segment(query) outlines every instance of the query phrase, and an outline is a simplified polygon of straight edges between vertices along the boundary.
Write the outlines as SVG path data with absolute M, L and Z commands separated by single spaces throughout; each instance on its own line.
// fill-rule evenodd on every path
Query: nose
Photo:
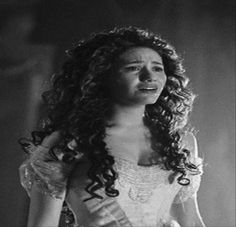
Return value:
M 141 72 L 140 76 L 139 80 L 140 78 L 140 81 L 145 82 L 151 82 L 156 81 L 155 75 L 154 75 L 152 71 L 151 71 L 146 67 L 144 67 Z

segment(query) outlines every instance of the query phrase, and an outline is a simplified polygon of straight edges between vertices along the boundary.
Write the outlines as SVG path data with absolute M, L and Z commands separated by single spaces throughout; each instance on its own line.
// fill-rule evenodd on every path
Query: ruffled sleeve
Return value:
M 27 159 L 23 162 L 19 168 L 20 180 L 21 184 L 27 192 L 30 197 L 31 191 L 33 185 L 35 184 L 37 190 L 44 194 L 50 195 L 55 198 L 62 199 L 63 196 L 66 189 L 67 181 L 68 176 L 73 166 L 70 164 L 65 163 L 61 160 L 63 155 L 64 155 L 62 151 L 57 149 L 57 153 L 53 152 L 54 158 L 50 153 L 50 148 L 45 147 L 40 145 L 35 145 L 31 142 L 29 142 L 26 149 L 27 153 Z
M 203 166 L 203 159 L 198 157 L 194 159 L 193 164 L 194 164 L 199 167 L 198 168 L 199 171 L 197 173 L 193 173 L 189 171 L 188 175 L 187 173 L 187 178 L 190 179 L 190 184 L 186 186 L 182 186 L 175 198 L 174 201 L 174 203 L 182 203 L 193 197 L 197 192 L 200 186 L 201 181 L 201 177 L 203 173 L 202 164 Z

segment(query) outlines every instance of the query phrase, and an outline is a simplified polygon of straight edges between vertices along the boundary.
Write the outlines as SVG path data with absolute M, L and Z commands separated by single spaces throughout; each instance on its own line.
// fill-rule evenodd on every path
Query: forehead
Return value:
M 150 48 L 146 47 L 136 47 L 129 49 L 122 54 L 120 55 L 118 60 L 123 63 L 125 63 L 137 61 L 149 61 L 158 62 L 162 63 L 162 59 L 160 55 L 154 50 Z

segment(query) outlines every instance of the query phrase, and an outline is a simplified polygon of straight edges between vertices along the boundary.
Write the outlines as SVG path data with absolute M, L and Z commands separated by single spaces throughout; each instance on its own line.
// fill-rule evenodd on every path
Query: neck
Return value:
M 117 104 L 115 104 L 112 109 L 112 113 L 110 118 L 108 119 L 108 123 L 111 125 L 121 127 L 134 127 L 138 126 L 143 125 L 143 116 L 145 108 L 145 106 L 124 106 Z

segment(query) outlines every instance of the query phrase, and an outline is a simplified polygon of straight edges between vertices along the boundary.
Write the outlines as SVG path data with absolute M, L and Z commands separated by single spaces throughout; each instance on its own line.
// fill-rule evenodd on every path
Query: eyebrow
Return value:
M 138 63 L 142 63 L 145 61 L 141 61 L 137 60 L 136 62 L 136 60 L 134 61 L 124 62 L 124 64 L 133 64 Z M 156 61 L 152 61 L 152 63 L 159 65 L 163 65 L 163 63 Z

